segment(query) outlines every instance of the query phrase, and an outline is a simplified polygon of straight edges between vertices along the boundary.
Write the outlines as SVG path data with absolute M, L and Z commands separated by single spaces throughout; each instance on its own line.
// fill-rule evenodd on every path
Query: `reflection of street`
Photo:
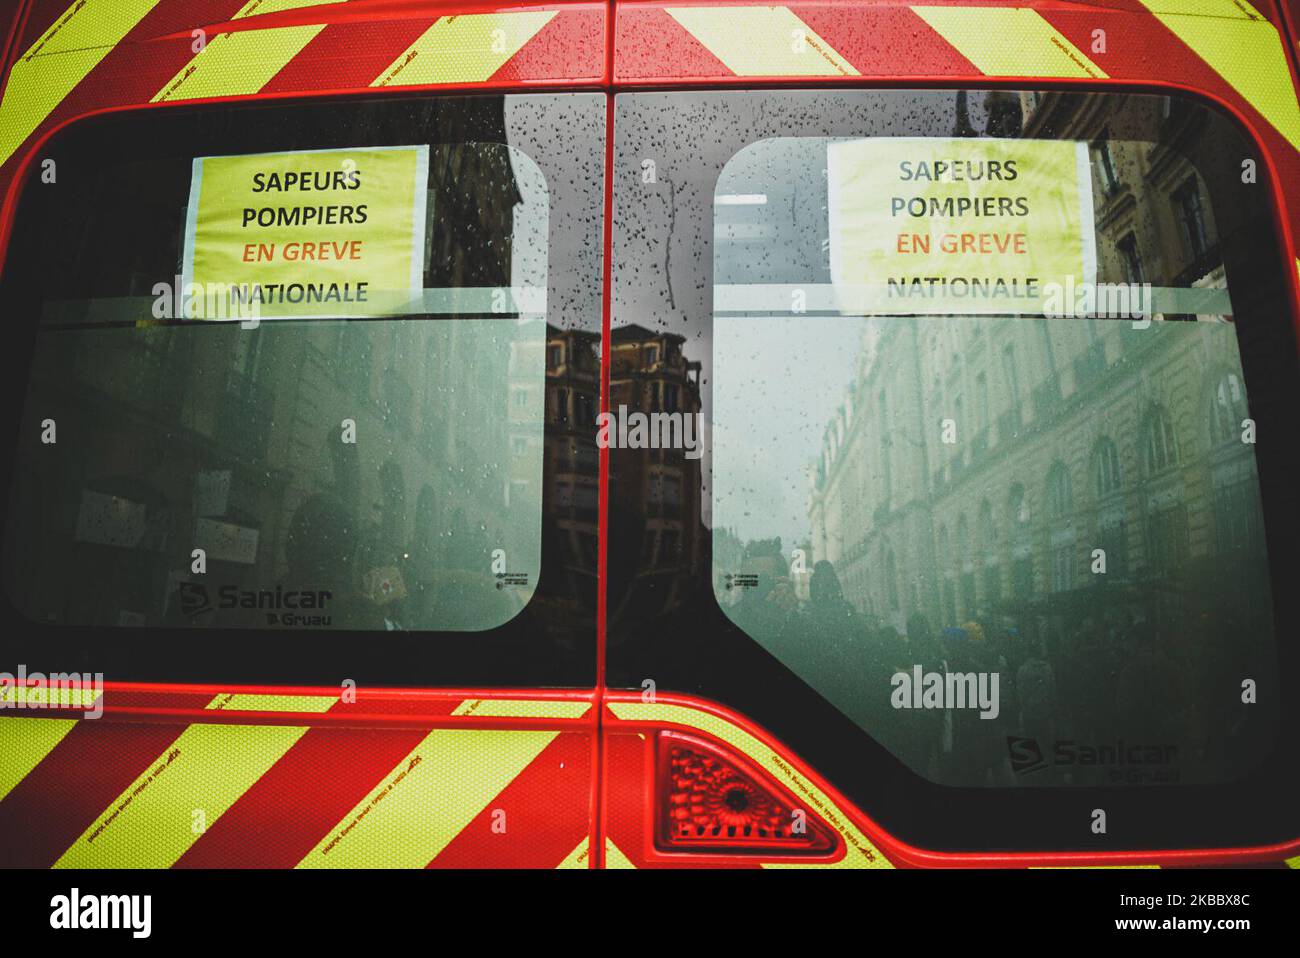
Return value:
M 1101 319 L 929 317 L 717 317 L 713 331 L 719 356 L 737 355 L 730 376 L 724 358 L 715 402 L 720 425 L 776 419 L 825 424 L 811 478 L 807 538 L 785 543 L 747 513 L 739 490 L 799 480 L 775 446 L 755 456 L 720 447 L 713 454 L 721 490 L 713 519 L 749 534 L 715 533 L 715 592 L 729 617 L 914 769 L 949 784 L 1118 783 L 1232 777 L 1267 747 L 1241 710 L 1241 677 L 1271 672 L 1273 626 L 1257 472 L 1236 329 L 1230 317 L 1162 315 L 1153 324 Z M 1236 162 L 1186 134 L 1196 118 L 1155 98 L 1132 100 L 996 93 L 983 111 L 1001 135 L 1066 137 L 1090 142 L 1098 229 L 1098 281 L 1174 287 L 1222 287 L 1260 254 L 1247 211 L 1211 202 L 1212 187 Z M 809 336 L 858 358 L 839 402 L 813 408 L 800 391 L 753 388 L 763 350 Z M 888 701 L 889 677 L 918 665 L 939 673 L 999 673 L 1003 704 L 995 721 L 967 711 L 898 711 Z M 1007 736 L 1036 743 L 1047 757 L 1033 776 L 1014 771 Z M 1165 758 L 1146 766 L 1125 742 Z

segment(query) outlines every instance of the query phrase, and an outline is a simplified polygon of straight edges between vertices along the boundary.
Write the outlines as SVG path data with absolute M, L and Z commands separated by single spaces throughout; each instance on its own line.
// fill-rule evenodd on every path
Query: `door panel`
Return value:
M 16 317 L 6 380 L 16 412 L 4 428 L 17 465 L 8 473 L 3 605 L 0 826 L 7 864 L 100 867 L 588 867 L 594 788 L 598 464 L 590 438 L 599 393 L 597 355 L 601 317 L 604 97 L 588 94 L 372 98 L 141 111 L 75 123 L 45 146 L 58 180 L 44 183 L 37 164 L 24 184 L 0 289 L 6 315 Z M 415 157 L 415 199 L 407 179 L 369 200 L 368 220 L 400 210 L 426 227 L 366 236 L 411 258 L 417 292 L 382 306 L 321 307 L 325 315 L 266 314 L 248 322 L 185 300 L 196 247 L 200 202 L 241 227 L 241 213 L 342 209 L 331 161 L 352 161 L 363 186 L 396 156 Z M 261 247 L 349 242 L 348 225 L 322 212 L 317 236 L 263 236 Z M 242 179 L 203 194 L 203 169 L 248 171 L 259 202 L 241 207 Z M 327 165 L 300 195 L 276 188 L 311 163 Z M 306 285 L 320 268 L 304 263 L 288 275 Z M 51 682 L 77 691 L 43 701 Z
M 608 681 L 611 688 L 720 704 L 775 736 L 875 822 L 878 844 L 907 861 L 972 861 L 982 852 L 1143 857 L 1203 845 L 1273 856 L 1295 833 L 1287 803 L 1298 783 L 1286 749 L 1298 712 L 1277 695 L 1297 660 L 1280 624 L 1290 620 L 1287 563 L 1272 545 L 1298 522 L 1287 478 L 1295 469 L 1290 443 L 1242 440 L 1241 422 L 1271 420 L 1281 436 L 1298 401 L 1288 253 L 1275 229 L 1271 192 L 1241 183 L 1239 158 L 1260 152 L 1231 117 L 1188 97 L 968 90 L 937 91 L 683 91 L 617 96 L 611 349 Z M 1116 322 L 1106 310 L 1059 314 L 957 300 L 998 262 L 993 251 L 967 259 L 956 299 L 918 283 L 926 298 L 883 307 L 858 297 L 906 272 L 907 249 L 867 252 L 883 232 L 930 229 L 926 189 L 910 182 L 934 149 L 948 162 L 1014 149 L 1061 167 L 1047 182 L 1077 182 L 1075 199 L 1054 208 L 1028 174 L 991 184 L 986 230 L 1002 229 L 998 197 L 1052 210 L 1046 225 L 1096 253 L 1088 283 L 1150 285 L 1153 321 Z M 974 710 L 895 694 L 913 676 L 1000 678 L 1001 702 Z M 655 440 L 655 418 L 700 415 L 704 447 Z M 1241 696 L 1245 679 L 1275 690 L 1267 709 Z M 1108 811 L 1109 833 L 1091 833 L 1083 807 Z M 1207 793 L 1218 811 L 1208 820 L 1194 811 Z M 1041 705 L 1048 672 L 1060 687 Z

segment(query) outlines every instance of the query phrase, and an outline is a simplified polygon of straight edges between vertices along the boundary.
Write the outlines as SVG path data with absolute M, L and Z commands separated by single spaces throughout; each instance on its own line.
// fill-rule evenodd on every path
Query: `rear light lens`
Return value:
M 664 850 L 731 853 L 742 852 L 774 852 L 782 854 L 826 854 L 837 845 L 831 831 L 807 809 L 764 782 L 764 777 L 735 757 L 706 742 L 676 733 L 660 732 L 657 743 L 657 840 Z

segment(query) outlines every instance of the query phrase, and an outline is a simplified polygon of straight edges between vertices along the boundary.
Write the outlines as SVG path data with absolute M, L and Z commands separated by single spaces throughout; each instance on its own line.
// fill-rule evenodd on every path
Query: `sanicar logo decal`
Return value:
M 278 585 L 273 589 L 254 590 L 242 589 L 232 583 L 217 587 L 215 605 L 206 585 L 200 583 L 182 582 L 179 589 L 181 611 L 185 616 L 193 618 L 218 610 L 260 610 L 266 612 L 266 624 L 286 626 L 327 626 L 332 623 L 327 607 L 334 594 L 327 590 L 286 590 Z

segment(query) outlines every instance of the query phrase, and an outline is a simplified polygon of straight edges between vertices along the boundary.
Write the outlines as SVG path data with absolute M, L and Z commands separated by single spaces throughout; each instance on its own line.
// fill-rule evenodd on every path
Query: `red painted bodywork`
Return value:
M 210 33 L 321 23 L 326 28 L 256 94 L 219 100 L 384 94 L 368 83 L 442 15 L 539 9 L 560 11 L 527 46 L 483 83 L 439 85 L 445 91 L 553 89 L 604 90 L 742 87 L 929 87 L 952 86 L 1174 90 L 1199 96 L 1230 112 L 1255 138 L 1267 163 L 1279 233 L 1292 263 L 1300 230 L 1300 153 L 1266 118 L 1135 0 L 1023 1 L 1082 50 L 1098 25 L 1116 39 L 1102 63 L 1110 78 L 1077 80 L 985 76 L 904 4 L 866 0 L 792 2 L 785 5 L 836 49 L 862 75 L 806 78 L 737 76 L 665 13 L 665 6 L 735 6 L 727 0 L 648 0 L 507 3 L 427 0 L 359 0 L 232 20 L 245 0 L 162 0 L 50 114 L 0 169 L 0 268 L 6 252 L 22 176 L 46 140 L 66 125 L 96 114 L 135 109 L 170 109 L 174 104 L 149 105 L 149 98 L 191 58 L 191 30 L 201 27 Z M 639 693 L 610 690 L 604 686 L 607 527 L 602 517 L 599 536 L 597 639 L 597 686 L 568 692 L 474 689 L 360 691 L 355 705 L 338 704 L 322 713 L 204 711 L 203 705 L 219 692 L 337 695 L 338 689 L 270 688 L 107 684 L 104 732 L 126 743 L 139 738 L 151 757 L 190 722 L 303 725 L 338 736 L 330 742 L 344 764 L 362 762 L 378 740 L 395 751 L 413 734 L 441 727 L 561 729 L 573 756 L 589 755 L 591 785 L 586 820 L 592 838 L 589 867 L 604 865 L 604 838 L 611 835 L 637 866 L 754 867 L 755 856 L 667 855 L 654 850 L 653 831 L 653 736 L 662 727 L 700 736 L 698 729 L 619 720 L 607 705 L 641 700 Z M 1170 866 L 1271 863 L 1300 854 L 1300 839 L 1268 847 L 1128 853 L 952 854 L 927 851 L 895 840 L 771 735 L 724 705 L 662 694 L 660 702 L 688 705 L 726 720 L 779 751 L 794 769 L 832 797 L 894 865 L 924 867 L 1002 867 L 1155 864 Z M 5 69 L 68 9 L 69 0 L 0 0 L 0 35 Z M 580 719 L 483 718 L 451 716 L 454 705 L 468 698 L 579 700 L 596 705 Z M 289 853 L 249 862 L 246 850 L 237 855 L 219 836 L 195 845 L 178 866 L 285 865 Z M 1254 0 L 1253 6 L 1281 30 L 1295 81 L 1300 0 Z M 602 336 L 609 342 L 612 186 L 607 179 L 604 236 L 605 286 Z M 600 449 L 600 513 L 608 512 L 609 450 Z M 474 849 L 449 850 L 448 865 L 484 864 Z M 610 350 L 602 349 L 602 409 L 608 409 Z M 997 0 L 928 0 L 928 5 L 1007 6 Z M 613 96 L 607 109 L 607 171 L 613 164 Z M 5 821 L 6 808 L 21 785 L 0 807 L 0 830 L 15 835 L 21 820 Z M 33 847 L 25 864 L 48 864 L 48 847 Z M 302 795 L 270 791 L 262 801 L 301 801 Z M 1300 316 L 1300 289 L 1292 268 L 1293 319 Z M 132 781 L 139 768 L 121 768 L 111 783 Z M 542 865 L 521 859 L 489 864 Z M 40 794 L 24 797 L 30 808 L 39 804 Z

